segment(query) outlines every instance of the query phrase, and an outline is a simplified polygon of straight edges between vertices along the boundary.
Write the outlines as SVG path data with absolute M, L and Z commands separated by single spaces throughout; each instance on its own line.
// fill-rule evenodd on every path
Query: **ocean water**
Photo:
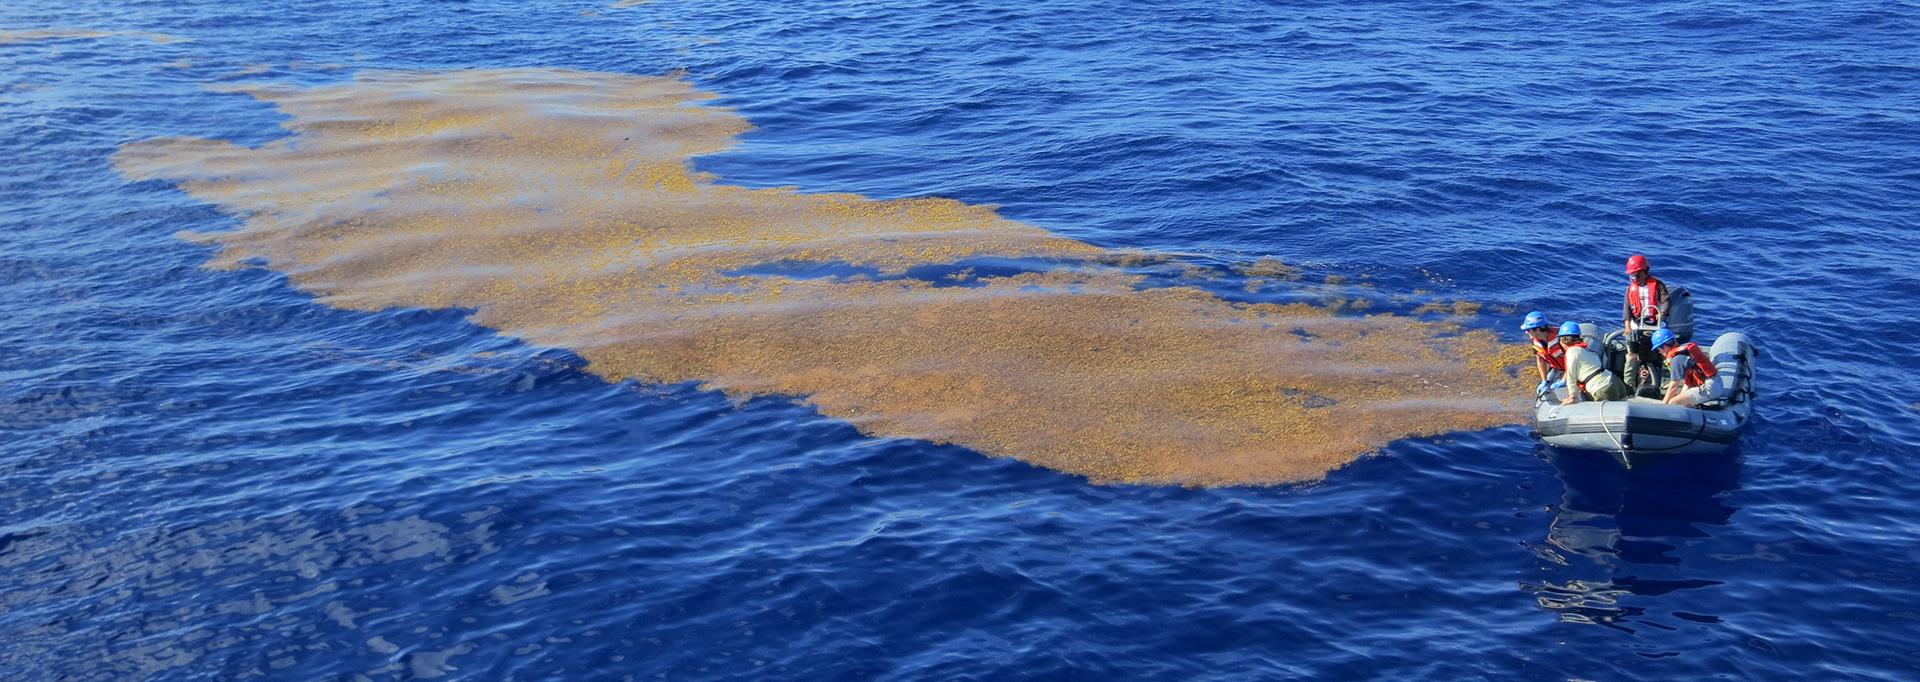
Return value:
M 1903 341 L 1919 297 L 1920 5 L 1911 2 L 1311 3 L 690 2 L 136 3 L 83 5 L 17 0 L 0 14 L 0 498 L 0 674 L 22 680 L 1222 679 L 1903 680 L 1920 676 L 1920 482 L 1908 467 L 1920 440 L 1920 354 Z M 1744 330 L 1761 343 L 1759 420 L 1731 452 L 1623 470 L 1605 455 L 1545 449 L 1522 424 L 1404 439 L 1298 485 L 1207 486 L 1110 483 L 953 444 L 875 434 L 790 397 L 741 395 L 687 382 L 608 381 L 578 349 L 530 343 L 471 322 L 472 308 L 329 306 L 284 269 L 205 269 L 220 247 L 200 238 L 244 223 L 170 182 L 118 173 L 115 154 L 148 140 L 194 136 L 256 148 L 289 138 L 290 115 L 234 87 L 328 88 L 370 73 L 536 68 L 680 78 L 755 127 L 691 164 L 731 186 L 959 201 L 1100 249 L 1161 254 L 1212 273 L 1193 285 L 1226 300 L 1257 300 L 1244 267 L 1270 257 L 1298 269 L 1302 291 L 1378 302 L 1371 311 L 1444 319 L 1512 341 L 1525 311 L 1605 323 L 1616 316 L 1626 255 L 1647 253 L 1658 276 L 1694 291 L 1702 334 Z

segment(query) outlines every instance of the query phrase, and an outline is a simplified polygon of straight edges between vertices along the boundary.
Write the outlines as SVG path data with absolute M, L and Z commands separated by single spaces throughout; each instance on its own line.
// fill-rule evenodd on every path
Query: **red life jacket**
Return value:
M 1665 357 L 1670 360 L 1681 352 L 1686 352 L 1689 356 L 1690 360 L 1682 378 L 1684 385 L 1690 388 L 1700 386 L 1708 379 L 1717 375 L 1717 369 L 1705 353 L 1695 343 L 1687 343 L 1665 353 Z
M 1637 327 L 1651 328 L 1657 326 L 1659 321 L 1659 289 L 1663 286 L 1661 282 L 1649 275 L 1645 286 L 1629 283 L 1626 295 L 1630 317 L 1637 323 Z
M 1565 349 L 1553 341 L 1542 342 L 1536 340 L 1532 342 L 1537 355 L 1544 358 L 1549 369 L 1557 370 L 1564 372 L 1566 368 Z

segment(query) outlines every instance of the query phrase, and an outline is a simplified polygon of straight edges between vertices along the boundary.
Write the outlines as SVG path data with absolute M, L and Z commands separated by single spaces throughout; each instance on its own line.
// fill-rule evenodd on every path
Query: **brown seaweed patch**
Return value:
M 690 167 L 690 157 L 726 149 L 750 125 L 681 80 L 550 69 L 362 73 L 351 83 L 312 88 L 255 85 L 230 88 L 278 104 L 292 137 L 255 148 L 201 139 L 154 139 L 123 146 L 114 163 L 131 179 L 164 178 L 245 221 L 236 231 L 187 237 L 223 246 L 217 265 L 264 264 L 328 305 L 353 309 L 464 307 L 474 321 L 537 345 L 572 349 L 608 380 L 691 381 L 738 396 L 792 395 L 871 434 L 953 443 L 1101 480 L 1216 485 L 1310 480 L 1392 440 L 1515 422 L 1516 379 L 1504 369 L 1519 357 L 1487 333 L 1388 315 L 1342 316 L 1315 305 L 1233 304 L 1190 287 L 1147 287 L 1137 268 L 1167 263 L 1163 256 L 1102 249 L 999 217 L 991 208 L 932 198 L 887 200 L 724 185 Z M 962 264 L 997 259 L 1057 265 L 988 277 L 961 270 Z M 778 263 L 859 268 L 862 277 L 778 275 Z M 961 274 L 919 280 L 908 273 L 932 264 Z M 1268 266 L 1262 275 L 1283 280 L 1292 269 Z
M 1478 315 L 1483 307 L 1483 303 L 1463 300 L 1456 300 L 1451 302 L 1443 301 L 1430 301 L 1423 304 L 1414 310 L 1413 314 L 1424 314 L 1435 313 L 1448 314 L 1461 317 L 1472 317 Z
M 1277 259 L 1271 258 L 1263 258 L 1251 263 L 1238 267 L 1234 270 L 1243 276 L 1267 278 L 1288 281 L 1301 279 L 1300 270 Z
M 0 44 L 10 44 L 18 42 L 55 39 L 90 39 L 123 36 L 143 38 L 158 44 L 164 44 L 191 40 L 161 33 L 136 31 L 107 31 L 84 29 L 33 29 L 29 30 L 0 30 Z

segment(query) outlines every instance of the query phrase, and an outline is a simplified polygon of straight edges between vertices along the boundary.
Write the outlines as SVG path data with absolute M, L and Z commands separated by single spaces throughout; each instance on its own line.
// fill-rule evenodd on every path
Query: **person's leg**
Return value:
M 1715 402 L 1727 397 L 1720 381 L 1710 378 L 1705 384 L 1686 390 L 1691 399 L 1690 405 L 1698 405 Z
M 1609 372 L 1603 372 L 1588 383 L 1589 394 L 1597 401 L 1612 401 L 1623 400 L 1632 394 L 1631 390 Z
M 1650 333 L 1636 331 L 1627 334 L 1628 349 L 1625 355 L 1625 363 L 1621 377 L 1629 393 L 1639 388 L 1641 370 L 1645 364 L 1647 353 L 1651 351 L 1650 340 Z
M 1651 346 L 1651 334 L 1650 331 L 1647 335 L 1647 349 L 1642 359 L 1647 368 L 1651 382 L 1660 387 L 1663 392 L 1666 384 L 1670 378 L 1667 371 L 1667 366 L 1663 354 Z

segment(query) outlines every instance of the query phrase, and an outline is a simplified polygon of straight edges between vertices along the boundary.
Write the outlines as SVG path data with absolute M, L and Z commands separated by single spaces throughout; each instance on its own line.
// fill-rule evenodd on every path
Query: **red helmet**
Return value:
M 1631 274 L 1649 270 L 1648 262 L 1644 256 L 1636 254 L 1630 257 L 1626 264 L 1625 270 L 1626 274 Z

